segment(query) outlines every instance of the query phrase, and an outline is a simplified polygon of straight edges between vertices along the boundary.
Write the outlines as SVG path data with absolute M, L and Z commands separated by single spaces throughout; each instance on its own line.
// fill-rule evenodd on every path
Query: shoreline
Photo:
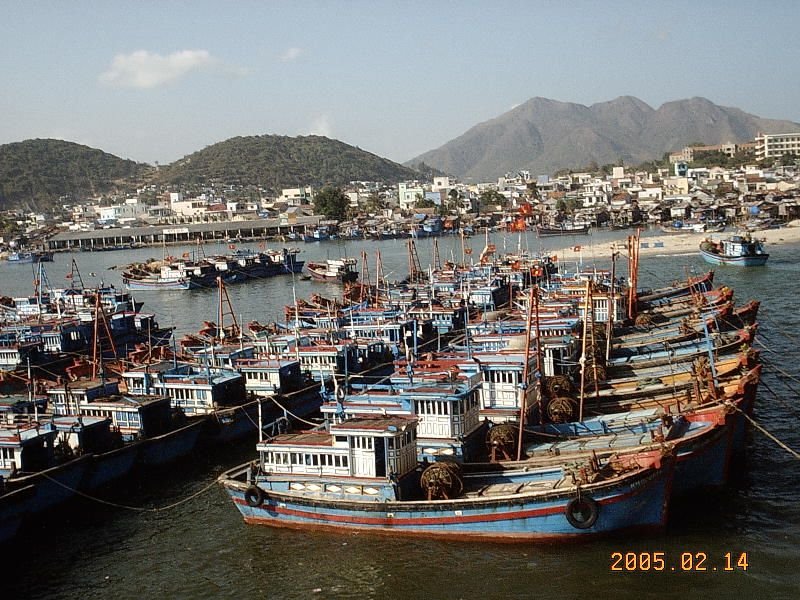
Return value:
M 699 252 L 699 245 L 704 239 L 711 238 L 717 240 L 742 231 L 735 228 L 730 228 L 724 232 L 706 233 L 665 233 L 640 238 L 640 256 L 692 255 Z M 752 232 L 753 237 L 763 241 L 768 247 L 785 244 L 800 243 L 800 222 L 794 220 L 791 224 L 777 229 L 769 229 Z M 584 248 L 584 257 L 588 252 L 595 257 L 601 257 L 600 251 L 611 253 L 612 249 L 624 250 L 624 245 L 627 235 L 622 235 L 616 240 L 606 240 L 601 244 L 591 242 L 587 244 L 577 244 Z M 565 245 L 552 248 L 551 251 L 567 254 L 576 246 Z M 571 238 L 578 243 L 579 237 Z
M 640 256 L 692 255 L 698 252 L 700 243 L 707 238 L 718 240 L 734 233 L 742 233 L 738 228 L 730 227 L 725 231 L 709 233 L 660 233 L 640 237 Z M 610 257 L 612 250 L 623 251 L 626 238 L 633 234 L 634 230 L 619 230 L 619 237 L 608 238 L 601 241 L 595 240 L 591 233 L 587 236 L 565 236 L 561 239 L 552 237 L 546 238 L 553 245 L 545 251 L 566 255 L 573 254 L 573 248 L 580 247 L 583 254 L 599 258 L 606 254 Z M 752 232 L 753 237 L 763 241 L 767 246 L 800 243 L 800 220 L 795 220 L 777 229 L 769 229 Z M 142 244 L 142 248 L 159 248 L 175 246 L 186 246 L 190 244 L 181 240 L 156 244 Z M 246 244 L 264 241 L 264 239 L 241 239 L 237 244 Z M 75 249 L 64 250 L 60 249 L 51 251 L 57 253 L 80 253 Z M 276 238 L 267 238 L 268 242 L 289 243 Z M 0 251 L 0 260 L 5 259 L 8 253 Z M 206 239 L 204 246 L 216 242 Z M 215 240 L 224 245 L 228 242 Z M 301 248 L 303 244 L 294 244 Z M 114 254 L 124 252 L 120 250 Z

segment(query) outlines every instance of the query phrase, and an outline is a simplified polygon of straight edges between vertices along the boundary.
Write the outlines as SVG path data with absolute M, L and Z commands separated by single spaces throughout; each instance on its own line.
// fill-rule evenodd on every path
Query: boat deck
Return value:
M 552 480 L 533 481 L 522 483 L 497 483 L 485 485 L 475 490 L 466 490 L 463 496 L 465 498 L 474 498 L 503 497 L 517 495 L 526 495 L 545 492 L 559 489 L 565 487 L 575 487 L 572 483 L 567 483 L 566 477 Z

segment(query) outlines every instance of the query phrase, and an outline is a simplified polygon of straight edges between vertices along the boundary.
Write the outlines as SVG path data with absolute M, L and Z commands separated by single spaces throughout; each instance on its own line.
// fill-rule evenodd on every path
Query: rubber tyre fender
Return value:
M 264 499 L 264 495 L 263 490 L 257 486 L 251 484 L 246 490 L 244 494 L 244 498 L 247 505 L 253 508 L 257 508 L 263 503 Z
M 574 498 L 569 501 L 565 510 L 565 515 L 569 524 L 577 529 L 589 529 L 595 524 L 599 515 L 599 505 L 594 499 L 588 496 L 583 496 L 579 498 Z

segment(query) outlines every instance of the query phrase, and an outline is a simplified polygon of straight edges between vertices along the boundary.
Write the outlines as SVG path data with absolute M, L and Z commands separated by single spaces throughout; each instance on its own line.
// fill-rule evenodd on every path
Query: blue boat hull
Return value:
M 246 486 L 224 482 L 226 489 L 247 523 L 294 528 L 310 528 L 316 530 L 346 530 L 365 531 L 383 534 L 474 540 L 527 541 L 534 539 L 564 539 L 635 530 L 658 530 L 666 524 L 668 502 L 674 470 L 674 460 L 665 460 L 660 467 L 639 478 L 592 490 L 587 487 L 581 494 L 594 499 L 598 506 L 597 519 L 589 528 L 578 528 L 571 525 L 566 515 L 568 505 L 575 497 L 574 491 L 542 495 L 510 494 L 494 498 L 469 498 L 429 502 L 423 501 L 409 502 L 341 501 L 265 491 L 263 504 L 256 507 L 249 505 L 245 499 Z
M 697 443 L 691 444 L 684 448 L 679 447 L 673 489 L 673 496 L 682 496 L 706 488 L 723 487 L 728 481 L 729 466 L 733 445 L 733 427 L 729 422 L 717 428 L 708 436 Z
M 71 499 L 82 486 L 91 464 L 92 456 L 87 454 L 63 464 L 46 470 L 12 480 L 9 484 L 18 487 L 33 484 L 35 489 L 26 506 L 27 514 L 32 515 L 49 510 Z
M 206 419 L 202 418 L 171 432 L 145 440 L 140 454 L 140 463 L 146 466 L 160 466 L 186 456 L 195 448 L 205 423 Z
M 93 456 L 92 463 L 84 483 L 84 489 L 93 490 L 114 482 L 128 475 L 133 469 L 137 461 L 143 442 L 137 441 L 129 443 L 121 448 Z
M 0 495 L 0 545 L 8 541 L 14 537 L 20 528 L 28 511 L 28 503 L 30 499 L 35 493 L 35 485 L 30 485 L 14 490 L 8 491 Z
M 764 266 L 769 258 L 769 254 L 762 254 L 751 256 L 725 256 L 712 253 L 701 249 L 700 252 L 702 258 L 707 262 L 714 265 L 727 266 L 752 267 Z

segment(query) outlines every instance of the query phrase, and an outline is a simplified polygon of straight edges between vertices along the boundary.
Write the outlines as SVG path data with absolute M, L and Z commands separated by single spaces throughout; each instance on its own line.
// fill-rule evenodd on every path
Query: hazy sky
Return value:
M 793 0 L 660 2 L 640 1 L 379 1 L 153 1 L 141 0 L 0 1 L 0 143 L 51 137 L 77 142 L 140 161 L 168 163 L 211 144 L 242 134 L 325 135 L 400 162 L 442 145 L 478 123 L 497 116 L 535 96 L 587 105 L 633 94 L 655 108 L 665 102 L 699 96 L 764 117 L 800 121 L 800 2 Z

